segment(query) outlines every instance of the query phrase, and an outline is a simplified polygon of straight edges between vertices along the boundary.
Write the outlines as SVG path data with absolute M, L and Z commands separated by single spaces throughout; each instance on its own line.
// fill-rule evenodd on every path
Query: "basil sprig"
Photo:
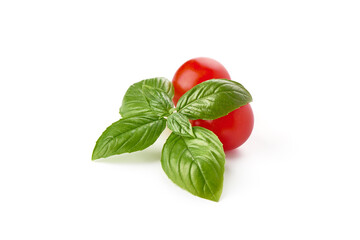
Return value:
M 197 196 L 218 202 L 222 192 L 225 157 L 222 144 L 216 135 L 211 131 L 201 127 L 192 127 L 188 119 L 199 119 L 212 120 L 226 115 L 232 111 L 252 101 L 250 93 L 240 84 L 234 81 L 223 79 L 212 79 L 197 85 L 184 94 L 179 100 L 176 109 L 171 101 L 174 96 L 174 89 L 170 81 L 165 78 L 153 78 L 141 81 L 130 86 L 125 95 L 120 109 L 121 119 L 111 125 L 105 130 L 97 141 L 92 156 L 92 160 L 103 158 L 124 153 L 129 153 L 142 150 L 152 145 L 159 137 L 167 125 L 172 132 L 163 147 L 161 159 L 161 164 L 164 171 L 173 182 L 182 188 Z

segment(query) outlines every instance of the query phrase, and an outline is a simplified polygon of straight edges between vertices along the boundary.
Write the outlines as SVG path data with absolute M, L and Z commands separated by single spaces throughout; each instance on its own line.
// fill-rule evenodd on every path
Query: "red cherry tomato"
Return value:
M 226 69 L 218 62 L 212 59 L 208 58 L 200 57 L 202 58 L 195 58 L 188 61 L 181 66 L 177 71 L 172 81 L 175 89 L 174 103 L 176 104 L 181 96 L 190 89 L 196 85 L 207 80 L 212 79 L 221 78 L 226 79 L 230 79 L 230 76 Z
M 223 145 L 225 151 L 237 148 L 245 142 L 252 132 L 254 121 L 253 113 L 250 105 L 248 104 L 237 109 L 225 116 L 214 120 L 192 120 L 191 122 L 193 126 L 200 126 L 208 129 L 214 132 L 219 138 Z M 217 78 L 230 79 L 230 75 L 229 74 L 223 65 L 213 59 L 200 57 L 192 59 L 184 63 L 176 72 L 172 81 L 175 89 L 174 103 L 176 104 L 181 96 L 190 89 L 196 85 L 204 81 Z

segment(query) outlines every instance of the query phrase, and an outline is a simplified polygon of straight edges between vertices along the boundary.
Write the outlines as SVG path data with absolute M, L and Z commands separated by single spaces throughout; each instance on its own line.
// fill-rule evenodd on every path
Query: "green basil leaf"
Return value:
M 177 106 L 178 112 L 179 112 L 185 115 L 190 119 L 199 119 L 210 120 L 219 118 L 226 115 L 236 109 L 252 101 L 252 98 L 249 92 L 239 83 L 231 80 L 221 79 L 213 79 L 201 83 L 195 86 L 183 95 L 179 100 Z
M 174 95 L 174 89 L 171 82 L 165 78 L 159 77 L 158 78 L 154 78 L 143 80 L 132 85 L 129 88 L 125 94 L 123 99 L 121 108 L 120 109 L 120 113 L 123 118 L 128 117 L 144 115 L 154 115 L 154 114 L 145 97 L 143 94 L 142 89 L 143 85 L 154 88 L 155 89 L 164 91 L 171 100 Z
M 174 105 L 172 101 L 168 95 L 163 91 L 155 88 L 150 87 L 146 85 L 142 85 L 142 92 L 150 107 L 153 112 L 158 116 L 167 116 L 170 114 L 169 111 Z
M 176 112 L 173 112 L 167 119 L 167 125 L 170 130 L 175 133 L 182 136 L 193 137 L 195 137 L 193 132 L 192 127 L 190 123 L 188 118 L 184 115 L 180 113 Z
M 211 131 L 201 127 L 193 127 L 195 138 L 181 136 L 174 133 L 170 135 L 165 144 L 162 151 L 161 161 L 162 167 L 166 174 L 174 183 L 193 194 L 200 197 L 215 201 L 218 201 L 222 193 L 225 156 L 222 145 L 216 135 Z
M 108 157 L 114 155 L 125 153 L 129 153 L 142 150 L 148 147 L 154 143 L 160 135 L 166 126 L 166 119 L 157 117 L 158 116 L 146 117 L 143 116 L 141 117 L 123 118 L 114 123 L 105 130 L 97 141 L 92 156 L 92 160 Z

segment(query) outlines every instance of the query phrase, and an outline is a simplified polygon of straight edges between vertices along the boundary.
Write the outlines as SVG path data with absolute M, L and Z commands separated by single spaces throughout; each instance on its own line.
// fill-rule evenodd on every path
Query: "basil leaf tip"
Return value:
M 129 153 L 142 150 L 148 147 L 154 143 L 158 138 L 166 126 L 166 120 L 162 118 L 159 119 L 157 116 L 143 116 L 139 117 L 125 118 L 121 119 L 114 123 L 106 129 L 97 141 L 92 155 L 92 160 L 94 160 L 124 153 Z

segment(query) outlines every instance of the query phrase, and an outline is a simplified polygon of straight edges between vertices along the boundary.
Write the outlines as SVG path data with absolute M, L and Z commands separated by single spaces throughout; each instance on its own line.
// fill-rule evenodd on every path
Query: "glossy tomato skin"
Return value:
M 173 78 L 172 82 L 174 86 L 175 90 L 175 95 L 173 100 L 175 104 L 176 104 L 181 96 L 190 89 L 196 85 L 207 80 L 212 79 L 217 79 L 221 78 L 226 79 L 231 79 L 229 74 L 223 65 L 213 59 L 201 57 L 199 58 L 195 58 L 190 60 L 185 63 L 178 69 Z
M 193 126 L 200 126 L 208 129 L 214 132 L 219 138 L 223 145 L 225 151 L 234 149 L 242 145 L 249 137 L 252 131 L 254 123 L 254 118 L 250 103 L 237 109 L 225 116 L 214 120 L 192 120 L 191 122 Z M 175 89 L 174 103 L 176 104 L 182 95 L 196 85 L 204 81 L 217 78 L 230 79 L 230 76 L 224 66 L 215 60 L 208 58 L 201 57 L 192 59 L 183 64 L 176 72 L 172 81 Z
M 237 109 L 225 116 L 214 120 L 191 120 L 193 126 L 200 126 L 208 129 L 214 132 L 219 138 L 219 139 L 223 144 L 224 150 L 226 151 L 234 149 L 242 145 L 248 139 L 251 134 L 253 128 L 254 122 L 254 118 L 252 109 L 250 103 Z

